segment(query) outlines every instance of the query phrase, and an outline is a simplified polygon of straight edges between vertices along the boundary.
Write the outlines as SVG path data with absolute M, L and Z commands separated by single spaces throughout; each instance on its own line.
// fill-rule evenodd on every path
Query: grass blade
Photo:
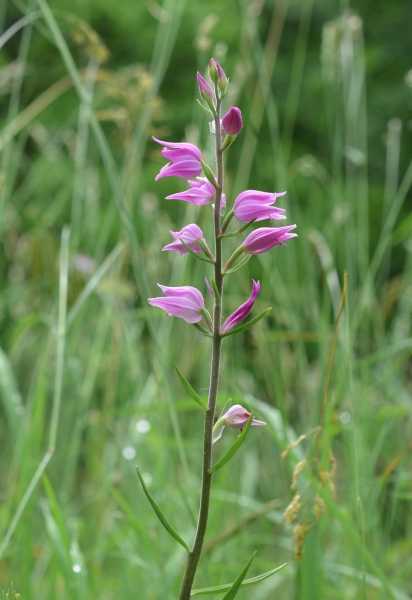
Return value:
M 189 554 L 190 550 L 186 543 L 178 534 L 173 528 L 170 524 L 157 504 L 150 494 L 142 477 L 137 466 L 136 465 L 136 470 L 142 486 L 145 493 L 153 509 L 160 521 L 164 527 L 168 532 L 178 543 L 182 545 Z
M 200 398 L 193 389 L 189 383 L 180 371 L 177 366 L 172 356 L 170 354 L 175 369 L 178 376 L 186 390 L 192 398 L 203 410 L 207 412 L 208 411 L 208 407 L 207 406 Z
M 255 577 L 244 581 L 240 584 L 240 588 L 247 587 L 258 583 L 270 577 L 285 567 L 287 563 L 285 563 L 280 566 L 276 568 Z M 203 595 L 216 594 L 223 593 L 229 590 L 234 584 L 226 584 L 218 586 L 193 590 L 191 594 L 192 596 L 199 595 Z
M 243 443 L 245 439 L 251 424 L 253 417 L 251 413 L 242 433 L 237 438 L 232 446 L 226 454 L 212 466 L 209 472 L 212 473 L 218 470 L 226 464 L 234 455 L 238 450 Z

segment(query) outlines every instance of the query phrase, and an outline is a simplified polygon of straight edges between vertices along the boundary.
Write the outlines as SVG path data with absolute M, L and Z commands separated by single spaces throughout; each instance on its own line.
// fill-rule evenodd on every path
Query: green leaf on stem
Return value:
M 261 313 L 256 317 L 245 324 L 235 328 L 221 335 L 222 338 L 240 333 L 248 329 L 259 321 L 264 317 L 271 311 L 271 307 L 269 307 Z
M 212 432 L 212 444 L 216 443 L 221 437 L 223 433 L 225 427 L 225 423 L 222 418 L 232 405 L 232 398 L 229 398 L 225 404 L 224 407 L 214 425 Z
M 243 259 L 234 267 L 226 272 L 225 275 L 230 274 L 235 272 L 245 265 L 250 259 L 252 255 L 250 254 Z
M 238 450 L 245 440 L 247 434 L 251 425 L 252 419 L 253 417 L 251 413 L 247 422 L 242 432 L 236 439 L 232 446 L 227 453 L 222 456 L 211 468 L 208 472 L 211 474 L 223 467 L 234 455 Z
M 285 567 L 287 563 L 284 564 L 272 570 L 257 576 L 253 578 L 249 579 L 243 581 L 240 586 L 241 588 L 250 586 L 258 583 L 270 577 Z M 191 596 L 199 595 L 203 595 L 216 594 L 223 593 L 230 589 L 233 584 L 225 584 L 223 585 L 214 587 L 198 589 L 191 592 Z
M 242 233 L 252 224 L 257 220 L 255 219 L 253 219 L 245 225 L 239 229 L 231 233 L 225 233 L 220 235 L 225 238 L 228 237 L 234 237 L 241 234 Z
M 212 170 L 211 169 L 202 159 L 201 162 L 203 169 L 205 175 L 208 180 L 214 187 L 218 191 L 219 187 Z
M 186 543 L 178 534 L 173 528 L 167 520 L 163 513 L 153 498 L 150 494 L 142 477 L 137 466 L 136 465 L 136 470 L 145 494 L 149 501 L 153 509 L 160 521 L 164 527 L 173 538 L 180 544 L 184 547 L 188 554 L 190 554 L 190 549 Z
M 204 253 L 210 260 L 214 265 L 215 263 L 215 258 L 210 250 L 207 245 L 206 241 L 202 238 L 198 240 L 199 245 Z
M 214 262 L 208 258 L 205 258 L 201 256 L 197 253 L 192 250 L 184 241 L 181 236 L 180 238 L 179 236 L 179 241 L 184 245 L 187 250 L 199 260 L 213 264 L 214 264 Z
M 225 404 L 219 416 L 218 420 L 229 410 L 232 404 L 232 398 L 229 398 Z
M 236 140 L 237 136 L 238 135 L 226 135 L 224 142 L 222 146 L 219 150 L 222 154 L 227 148 L 229 148 L 232 143 Z
M 227 593 L 222 600 L 233 600 L 238 592 L 244 578 L 256 554 L 256 550 L 252 555 L 248 562 L 242 570 L 237 578 Z
M 201 334 L 207 337 L 211 338 L 212 336 L 209 332 L 198 323 L 193 323 L 194 327 L 196 327 Z
M 221 302 L 221 298 L 216 284 L 215 280 L 211 278 L 210 280 L 211 284 L 211 286 L 215 295 L 215 298 L 218 306 Z
M 213 117 L 214 117 L 214 115 L 210 109 L 202 104 L 199 99 L 196 99 L 197 102 L 203 110 Z
M 209 410 L 208 409 L 207 405 L 203 402 L 183 375 L 178 368 L 172 356 L 170 354 L 175 369 L 178 376 L 189 395 L 191 396 L 193 400 L 207 412 Z

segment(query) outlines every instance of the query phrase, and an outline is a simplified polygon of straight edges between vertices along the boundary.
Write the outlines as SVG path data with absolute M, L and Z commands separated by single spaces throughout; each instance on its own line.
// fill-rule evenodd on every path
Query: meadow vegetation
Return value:
M 153 181 L 164 161 L 150 136 L 176 141 L 185 139 L 200 146 L 208 163 L 214 162 L 208 120 L 197 104 L 196 70 L 205 75 L 210 56 L 221 62 L 232 81 L 226 104 L 242 107 L 244 129 L 227 153 L 226 194 L 232 198 L 245 189 L 287 192 L 281 203 L 299 235 L 287 248 L 253 257 L 224 290 L 228 314 L 249 296 L 251 278 L 262 282 L 255 315 L 272 305 L 270 315 L 244 334 L 225 340 L 218 406 L 222 408 L 229 397 L 269 423 L 265 429 L 253 430 L 228 466 L 216 473 L 204 556 L 196 583 L 198 588 L 232 582 L 254 550 L 258 550 L 249 577 L 288 564 L 272 577 L 240 592 L 236 598 L 316 600 L 406 600 L 412 595 L 411 326 L 412 301 L 411 136 L 412 53 L 406 3 L 356 2 L 352 6 L 320 0 L 200 0 L 128 1 L 5 0 L 0 6 L 0 269 L 0 590 L 13 583 L 22 600 L 177 599 L 185 552 L 161 527 L 139 484 L 135 463 L 151 492 L 183 539 L 192 543 L 200 483 L 202 411 L 191 401 L 174 370 L 169 352 L 201 398 L 207 397 L 211 343 L 182 320 L 169 318 L 146 303 L 157 291 L 156 285 L 193 285 L 205 292 L 204 273 L 192 256 L 158 251 L 182 225 L 196 221 L 210 240 L 213 225 L 210 211 L 163 198 L 185 188 L 180 179 Z M 220 439 L 217 456 L 229 448 L 236 433 L 230 431 Z

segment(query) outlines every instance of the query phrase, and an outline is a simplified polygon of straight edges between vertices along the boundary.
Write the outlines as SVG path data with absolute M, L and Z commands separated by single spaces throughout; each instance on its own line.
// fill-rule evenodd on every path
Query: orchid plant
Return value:
M 197 592 L 208 593 L 207 590 L 193 590 L 193 584 L 202 551 L 207 526 L 213 473 L 225 465 L 240 447 L 251 426 L 265 426 L 264 422 L 253 418 L 250 412 L 240 405 L 227 404 L 219 418 L 215 418 L 222 344 L 223 338 L 243 332 L 269 313 L 270 307 L 247 322 L 241 324 L 251 311 L 260 290 L 260 282 L 252 281 L 251 297 L 222 323 L 224 279 L 244 265 L 250 257 L 267 251 L 277 245 L 286 246 L 285 242 L 296 235 L 293 231 L 297 225 L 258 228 L 251 232 L 225 263 L 223 256 L 223 246 L 225 238 L 239 235 L 255 222 L 266 220 L 281 220 L 286 218 L 284 209 L 273 206 L 278 198 L 287 192 L 277 193 L 249 190 L 239 194 L 229 210 L 223 190 L 224 174 L 223 156 L 225 151 L 235 140 L 243 126 L 241 110 L 232 106 L 221 119 L 222 102 L 228 91 L 229 81 L 218 62 L 211 58 L 208 70 L 212 85 L 207 82 L 201 74 L 197 74 L 200 95 L 205 104 L 201 104 L 212 120 L 211 130 L 215 138 L 216 168 L 214 172 L 204 161 L 201 150 L 191 143 L 173 143 L 152 138 L 163 147 L 162 155 L 169 161 L 160 171 L 155 180 L 171 176 L 188 180 L 189 190 L 168 196 L 166 200 L 179 200 L 202 206 L 211 204 L 213 208 L 214 231 L 213 252 L 209 247 L 199 226 L 192 223 L 175 232 L 171 231 L 174 241 L 164 247 L 165 252 L 175 250 L 182 255 L 188 253 L 212 266 L 215 274 L 205 283 L 213 299 L 213 313 L 208 312 L 202 292 L 193 286 L 171 287 L 158 285 L 164 295 L 147 300 L 151 305 L 162 309 L 169 315 L 181 318 L 197 327 L 201 333 L 211 339 L 212 350 L 209 391 L 207 405 L 201 400 L 175 364 L 176 372 L 190 395 L 204 411 L 202 478 L 197 528 L 191 548 L 174 530 L 149 492 L 139 472 L 139 477 L 148 499 L 165 528 L 186 550 L 188 555 L 178 600 L 187 600 Z M 214 464 L 212 460 L 212 445 L 219 440 L 225 427 L 241 431 L 228 452 Z M 243 581 L 253 556 L 234 583 L 219 587 L 219 591 L 227 590 L 226 600 L 234 598 L 241 585 L 252 584 L 274 573 L 276 569 L 248 581 Z M 242 226 L 231 233 L 228 229 L 234 218 Z M 209 588 L 211 594 L 215 588 Z

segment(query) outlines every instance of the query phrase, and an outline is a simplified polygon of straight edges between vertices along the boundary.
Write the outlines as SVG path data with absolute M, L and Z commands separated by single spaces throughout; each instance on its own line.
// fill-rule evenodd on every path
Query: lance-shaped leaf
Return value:
M 217 191 L 219 189 L 218 184 L 213 173 L 213 172 L 209 166 L 202 160 L 199 162 L 201 162 L 203 169 L 205 175 L 208 180 L 214 187 Z
M 211 279 L 211 284 L 215 297 L 217 304 L 220 305 L 221 301 L 221 299 L 220 294 L 218 290 L 217 285 L 214 279 Z
M 205 336 L 211 338 L 212 336 L 207 330 L 197 323 L 193 323 L 194 327 L 197 328 L 200 333 Z
M 214 116 L 211 110 L 205 106 L 197 99 L 196 98 L 196 102 L 200 105 L 201 108 L 207 112 L 207 113 L 213 117 Z
M 223 409 L 220 414 L 213 428 L 212 435 L 212 444 L 218 441 L 221 437 L 224 429 L 226 425 L 222 418 L 230 408 L 232 404 L 232 398 L 229 398 L 225 404 Z
M 245 231 L 250 225 L 254 223 L 256 219 L 253 219 L 244 225 L 244 226 L 237 230 L 231 233 L 227 233 L 221 234 L 221 237 L 234 237 L 239 235 Z
M 244 331 L 248 329 L 263 318 L 264 317 L 271 311 L 271 306 L 261 313 L 256 317 L 245 324 L 238 327 L 232 329 L 226 333 L 222 334 L 221 336 L 222 338 L 228 336 L 243 332 Z
M 244 266 L 250 259 L 252 255 L 247 255 L 245 258 L 240 261 L 237 265 L 226 272 L 225 275 L 230 274 L 235 272 Z
M 256 550 L 252 555 L 248 562 L 242 570 L 237 578 L 223 598 L 223 600 L 233 600 L 235 597 L 250 566 L 256 553 Z
M 270 577 L 285 567 L 287 563 L 284 564 L 274 569 L 250 579 L 244 580 L 243 581 L 240 586 L 241 588 L 250 586 L 258 583 Z M 191 596 L 199 595 L 203 595 L 216 594 L 223 593 L 227 591 L 231 588 L 233 584 L 232 583 L 213 587 L 205 588 L 198 589 L 191 592 Z
M 207 406 L 200 398 L 180 371 L 177 366 L 172 356 L 170 354 L 175 369 L 177 374 L 186 390 L 193 400 L 207 412 L 208 411 L 208 407 Z
M 201 256 L 192 250 L 185 242 L 182 237 L 179 237 L 179 240 L 188 251 L 199 260 L 213 264 L 212 260 L 209 259 Z
M 145 494 L 149 501 L 153 509 L 160 521 L 164 527 L 173 538 L 180 544 L 184 547 L 188 554 L 190 554 L 190 549 L 186 543 L 178 534 L 173 528 L 168 521 L 148 490 L 146 485 L 141 475 L 137 466 L 136 465 L 136 470 Z
M 209 473 L 213 473 L 225 465 L 234 455 L 243 443 L 245 439 L 250 427 L 252 422 L 253 416 L 251 413 L 242 433 L 238 436 L 229 451 L 225 454 L 213 465 L 209 471 Z

